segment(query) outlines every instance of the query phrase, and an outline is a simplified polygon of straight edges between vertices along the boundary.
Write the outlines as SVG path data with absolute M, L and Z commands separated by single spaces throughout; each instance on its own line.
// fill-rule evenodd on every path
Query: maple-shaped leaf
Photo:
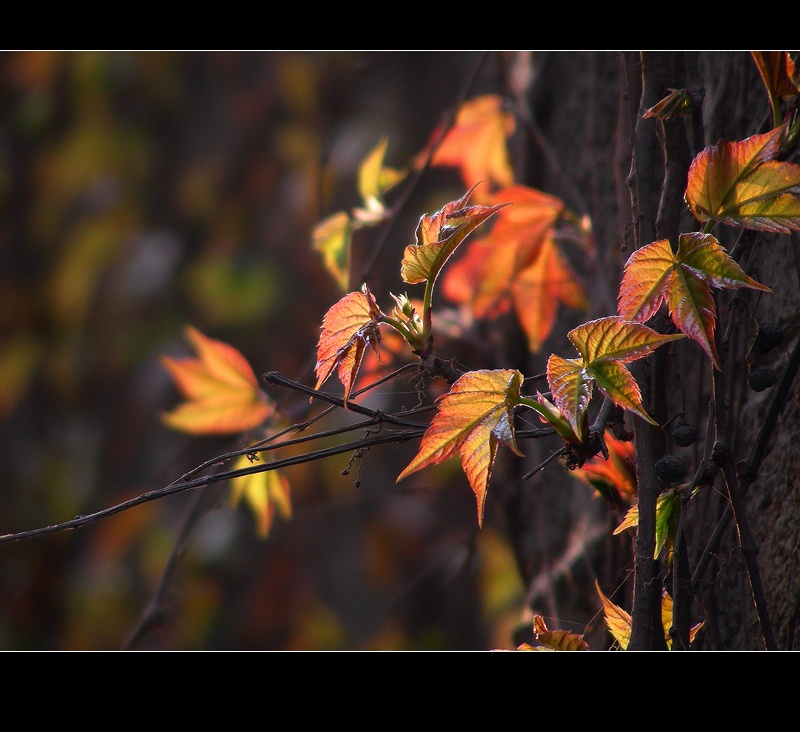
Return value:
M 253 370 L 239 351 L 224 342 L 208 338 L 192 326 L 186 326 L 185 333 L 197 353 L 197 358 L 177 358 L 162 356 L 161 361 L 172 377 L 178 389 L 187 400 L 162 416 L 163 422 L 172 429 L 194 435 L 235 434 L 258 426 L 274 413 L 273 406 L 259 387 Z
M 401 276 L 404 282 L 411 284 L 435 281 L 441 269 L 449 258 L 466 237 L 508 203 L 502 203 L 490 206 L 467 206 L 469 199 L 478 183 L 466 192 L 464 196 L 458 200 L 447 204 L 436 213 L 422 216 L 416 229 L 416 243 L 406 247 L 401 265 Z
M 385 217 L 386 211 L 383 199 L 385 193 L 399 183 L 406 175 L 405 171 L 384 167 L 383 162 L 389 138 L 383 137 L 362 162 L 358 171 L 358 190 L 363 202 L 363 207 L 354 210 L 353 214 L 356 219 L 365 223 L 377 223 Z
M 714 221 L 736 227 L 779 233 L 789 233 L 800 228 L 800 165 L 775 160 L 788 126 L 784 124 L 769 132 L 756 135 L 739 142 L 722 142 L 706 148 L 694 159 L 689 169 L 686 199 L 692 213 L 699 222 Z
M 458 167 L 465 185 L 470 188 L 482 180 L 496 187 L 510 186 L 514 180 L 513 171 L 510 164 L 507 143 L 508 138 L 514 133 L 516 125 L 513 115 L 505 107 L 503 100 L 500 96 L 490 94 L 474 98 L 463 103 L 457 114 L 455 123 L 448 131 L 436 150 L 429 164 L 436 166 Z M 429 147 L 416 158 L 416 166 L 421 165 L 427 157 Z M 431 138 L 431 144 L 440 137 L 441 129 L 436 129 Z
M 608 458 L 598 455 L 590 459 L 580 468 L 574 469 L 573 475 L 593 487 L 600 494 L 607 497 L 618 496 L 629 502 L 635 499 L 637 492 L 637 480 L 634 459 L 634 445 L 632 441 L 624 441 L 617 439 L 611 432 L 605 431 L 604 438 L 608 452 Z
M 547 361 L 547 376 L 553 400 L 579 437 L 583 437 L 585 415 L 591 396 L 594 383 L 617 405 L 638 415 L 650 423 L 655 424 L 642 405 L 639 386 L 625 365 L 647 355 L 664 343 L 683 338 L 683 334 L 660 335 L 644 324 L 629 322 L 615 315 L 590 321 L 568 332 L 568 337 L 580 354 L 580 358 L 568 359 L 552 354 Z
M 622 650 L 626 650 L 630 641 L 631 623 L 631 615 L 615 604 L 604 594 L 600 588 L 599 583 L 595 579 L 595 587 L 602 604 L 606 623 L 609 631 L 619 645 Z
M 787 51 L 750 51 L 751 55 L 756 65 L 770 97 L 778 97 L 788 99 L 800 93 L 800 79 L 794 63 Z
M 265 539 L 268 535 L 276 513 L 283 519 L 290 519 L 292 514 L 290 494 L 290 485 L 286 477 L 277 470 L 273 470 L 247 474 L 231 479 L 230 501 L 232 506 L 236 506 L 243 499 L 256 517 L 258 535 Z M 242 455 L 234 462 L 233 469 L 237 470 L 249 467 L 252 463 L 248 455 Z
M 618 314 L 627 320 L 645 322 L 655 314 L 663 302 L 667 303 L 672 320 L 678 329 L 701 346 L 717 369 L 721 369 L 714 340 L 716 313 L 711 290 L 712 286 L 722 289 L 747 288 L 770 292 L 769 288 L 749 277 L 727 253 L 714 236 L 697 232 L 680 235 L 677 254 L 674 254 L 668 240 L 660 240 L 636 250 L 627 261 L 619 291 Z
M 587 300 L 583 286 L 576 278 L 569 264 L 561 254 L 552 236 L 546 236 L 534 262 L 518 274 L 511 288 L 514 306 L 521 326 L 526 335 L 529 349 L 534 353 L 539 351 L 543 343 L 550 334 L 555 323 L 559 302 L 580 311 L 587 308 Z
M 518 275 L 536 260 L 544 242 L 565 210 L 563 202 L 557 198 L 525 186 L 515 185 L 499 190 L 492 198 L 493 203 L 507 202 L 512 205 L 498 211 L 490 231 L 484 236 L 471 242 L 460 259 L 448 267 L 443 282 L 445 295 L 453 301 L 470 305 L 474 318 L 492 317 L 506 310 L 512 287 Z
M 479 526 L 482 525 L 487 490 L 498 444 L 503 444 L 521 456 L 515 441 L 513 415 L 513 409 L 519 402 L 519 391 L 524 377 L 518 370 L 479 370 L 465 373 L 452 386 L 450 391 L 437 399 L 437 413 L 423 436 L 418 453 L 398 477 L 398 481 L 425 467 L 443 462 L 459 453 L 462 467 L 477 500 Z
M 342 291 L 347 291 L 349 285 L 350 253 L 353 228 L 349 217 L 346 212 L 340 211 L 328 217 L 316 225 L 313 231 L 313 247 L 322 254 L 324 266 L 332 276 Z
M 354 382 L 368 345 L 377 352 L 380 343 L 379 320 L 382 316 L 380 309 L 368 288 L 364 285 L 361 291 L 353 292 L 346 295 L 328 310 L 323 319 L 322 328 L 317 347 L 317 358 L 315 373 L 317 378 L 315 389 L 319 389 L 336 369 L 344 390 L 344 402 L 346 406 Z

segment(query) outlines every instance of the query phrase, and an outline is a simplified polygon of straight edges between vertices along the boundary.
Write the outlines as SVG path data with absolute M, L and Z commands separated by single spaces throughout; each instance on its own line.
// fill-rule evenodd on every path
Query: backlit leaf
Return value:
M 607 459 L 601 455 L 597 455 L 590 459 L 580 468 L 574 470 L 573 475 L 590 485 L 602 495 L 608 497 L 620 497 L 629 502 L 635 498 L 637 493 L 637 480 L 634 459 L 634 443 L 630 441 L 623 441 L 616 438 L 607 430 L 603 436 L 609 453 Z
M 758 69 L 770 97 L 780 97 L 784 99 L 788 99 L 798 94 L 800 90 L 798 83 L 799 79 L 795 65 L 787 51 L 750 51 L 751 55 Z
M 435 214 L 422 216 L 416 231 L 416 243 L 406 247 L 401 265 L 401 275 L 404 282 L 412 284 L 435 280 L 444 264 L 465 238 L 494 214 L 508 204 L 504 203 L 491 206 L 467 206 L 468 201 L 474 190 L 474 185 L 461 199 L 447 204 Z
M 600 588 L 599 583 L 595 580 L 596 590 L 603 606 L 605 620 L 609 631 L 619 645 L 622 650 L 626 650 L 630 641 L 631 625 L 631 615 L 615 604 L 604 594 Z
M 643 119 L 654 118 L 667 120 L 685 115 L 691 111 L 694 105 L 693 99 L 685 89 L 670 89 L 670 94 L 658 102 L 658 103 L 644 112 Z
M 667 303 L 671 318 L 680 331 L 697 342 L 707 354 L 716 368 L 720 368 L 714 340 L 716 313 L 711 290 L 712 286 L 724 289 L 748 288 L 769 292 L 769 288 L 755 281 L 746 274 L 711 234 L 694 233 L 680 235 L 677 255 L 673 253 L 668 240 L 661 240 L 641 248 L 632 254 L 626 265 L 619 291 L 618 313 L 625 319 L 644 322 L 654 315 L 663 302 Z
M 519 392 L 523 377 L 518 370 L 480 370 L 466 373 L 455 382 L 448 393 L 439 397 L 437 413 L 423 436 L 418 453 L 398 477 L 398 481 L 425 467 L 443 462 L 459 453 L 463 470 L 477 499 L 478 523 L 482 525 L 486 494 L 498 443 L 502 443 L 519 455 L 514 436 L 513 409 L 519 401 Z
M 463 257 L 448 267 L 443 283 L 446 295 L 452 300 L 470 305 L 474 318 L 492 317 L 507 310 L 511 289 L 519 273 L 535 262 L 546 238 L 551 235 L 553 227 L 565 210 L 561 200 L 528 187 L 516 185 L 498 191 L 491 199 L 496 203 L 504 202 L 513 204 L 497 212 L 490 231 L 479 239 L 470 242 Z
M 525 269 L 519 272 L 511 288 L 514 305 L 520 324 L 527 337 L 529 349 L 534 353 L 539 351 L 545 339 L 550 335 L 556 319 L 558 304 L 563 303 L 576 309 L 586 309 L 587 303 L 584 288 L 576 278 L 571 268 L 559 251 L 552 237 L 546 236 L 535 261 Z
M 273 412 L 273 407 L 259 388 L 254 372 L 241 353 L 226 343 L 208 338 L 191 326 L 187 326 L 186 335 L 196 350 L 198 358 L 181 359 L 165 356 L 160 359 L 170 373 L 178 389 L 187 400 L 162 416 L 164 423 L 170 428 L 191 434 L 234 434 L 253 428 L 264 422 Z
M 364 204 L 362 208 L 354 209 L 353 216 L 360 221 L 368 223 L 375 223 L 385 218 L 385 209 L 383 201 L 384 194 L 396 185 L 405 177 L 406 172 L 383 166 L 383 162 L 389 138 L 384 137 L 379 142 L 370 152 L 359 167 L 358 176 L 358 190 Z
M 459 167 L 464 185 L 470 188 L 481 181 L 486 181 L 495 188 L 512 185 L 514 178 L 508 155 L 507 140 L 513 134 L 516 125 L 513 115 L 505 108 L 502 98 L 496 95 L 484 95 L 464 102 L 458 112 L 454 125 L 446 134 L 433 156 L 430 165 Z M 441 130 L 435 130 L 431 141 L 438 139 Z M 424 159 L 424 154 L 417 158 L 418 166 Z
M 533 628 L 537 643 L 552 650 L 559 651 L 589 651 L 589 646 L 583 636 L 564 630 L 556 630 L 552 631 L 547 628 L 544 619 L 541 615 L 534 615 Z
M 270 470 L 245 475 L 231 479 L 230 501 L 232 506 L 236 506 L 243 499 L 256 517 L 258 535 L 265 539 L 268 535 L 276 513 L 283 519 L 290 519 L 292 514 L 289 482 L 284 475 L 277 470 Z M 252 462 L 247 455 L 241 455 L 232 466 L 234 470 L 250 467 Z
M 322 330 L 318 342 L 315 372 L 317 379 L 315 388 L 319 389 L 336 369 L 344 389 L 344 401 L 346 405 L 351 390 L 368 345 L 377 352 L 380 343 L 379 320 L 382 314 L 372 294 L 365 285 L 361 291 L 349 293 L 329 309 L 323 319 Z
M 664 491 L 658 496 L 656 506 L 656 538 L 654 558 L 657 558 L 663 548 L 667 543 L 671 543 L 677 527 L 677 521 L 681 507 L 682 495 L 686 486 L 682 486 L 676 489 L 669 489 Z M 638 505 L 634 505 L 629 510 L 623 520 L 612 533 L 616 535 L 627 529 L 637 527 L 639 519 Z
M 349 287 L 350 253 L 352 230 L 350 219 L 345 212 L 341 211 L 328 217 L 315 226 L 313 233 L 313 247 L 322 254 L 324 266 L 333 277 L 340 289 L 345 293 Z
M 637 383 L 624 364 L 631 362 L 648 355 L 660 345 L 684 337 L 683 334 L 662 335 L 639 323 L 629 322 L 619 317 L 612 316 L 587 322 L 568 332 L 568 337 L 581 355 L 580 359 L 564 359 L 552 353 L 547 362 L 547 375 L 553 399 L 557 407 L 569 420 L 577 435 L 583 437 L 583 424 L 594 382 L 616 404 L 640 416 L 647 421 L 654 423 L 641 404 L 641 394 Z
M 720 142 L 703 150 L 693 161 L 689 170 L 686 200 L 695 218 L 702 222 L 711 220 L 737 227 L 779 233 L 789 233 L 800 228 L 800 165 L 775 160 L 786 128 L 784 124 L 767 133 L 755 135 L 740 142 Z
M 547 363 L 547 378 L 550 386 L 552 398 L 559 410 L 567 419 L 575 434 L 582 440 L 584 436 L 585 416 L 592 393 L 593 381 L 584 368 L 584 361 L 580 359 L 565 359 L 555 354 L 550 354 Z

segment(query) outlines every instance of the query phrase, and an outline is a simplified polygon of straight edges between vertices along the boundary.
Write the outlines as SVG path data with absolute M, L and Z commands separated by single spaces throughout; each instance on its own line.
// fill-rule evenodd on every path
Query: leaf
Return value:
M 460 199 L 447 204 L 435 214 L 422 216 L 416 231 L 416 243 L 406 247 L 401 265 L 401 276 L 404 282 L 412 284 L 436 280 L 441 269 L 454 251 L 469 234 L 507 204 L 503 203 L 491 206 L 480 206 L 468 207 L 467 203 L 477 184 Z
M 179 359 L 166 356 L 161 357 L 162 364 L 167 368 L 180 392 L 187 400 L 173 410 L 162 415 L 163 422 L 170 428 L 193 435 L 230 434 L 242 432 L 260 425 L 273 414 L 273 407 L 258 387 L 255 374 L 241 353 L 226 343 L 208 338 L 191 326 L 187 326 L 185 333 L 197 352 L 198 358 Z
M 431 166 L 450 166 L 459 168 L 465 186 L 472 187 L 481 181 L 486 181 L 497 188 L 512 185 L 514 178 L 508 155 L 507 140 L 515 130 L 515 121 L 513 116 L 504 106 L 502 98 L 496 95 L 484 95 L 464 102 L 458 112 L 454 126 L 449 129 L 436 150 L 430 162 Z M 415 160 L 418 167 L 423 163 L 427 156 L 427 149 Z M 436 129 L 431 139 L 431 143 L 439 138 L 442 129 Z
M 595 586 L 603 607 L 606 624 L 610 633 L 619 644 L 622 650 L 626 650 L 630 641 L 631 623 L 631 616 L 625 611 L 610 600 L 601 590 L 598 582 L 595 579 Z
M 383 198 L 385 193 L 399 183 L 407 175 L 404 171 L 382 166 L 389 138 L 383 137 L 364 159 L 359 167 L 358 174 L 358 190 L 363 202 L 364 206 L 353 211 L 354 218 L 365 223 L 376 223 L 384 219 L 386 214 Z
M 800 228 L 800 165 L 774 160 L 780 148 L 787 126 L 784 124 L 767 133 L 755 135 L 740 142 L 720 142 L 703 150 L 693 161 L 689 169 L 686 200 L 695 218 L 702 222 L 711 220 L 736 227 L 779 233 L 789 233 Z
M 519 401 L 519 391 L 524 377 L 518 370 L 480 370 L 466 373 L 455 382 L 448 393 L 437 398 L 438 408 L 437 413 L 423 436 L 418 453 L 397 478 L 398 482 L 409 475 L 425 467 L 440 463 L 460 453 L 462 467 L 477 500 L 479 526 L 482 525 L 487 489 L 498 443 L 502 443 L 520 456 L 514 437 L 513 409 Z
M 546 648 L 557 651 L 589 651 L 589 646 L 583 636 L 563 630 L 558 630 L 552 631 L 547 628 L 544 619 L 541 615 L 535 615 L 533 621 L 533 629 L 537 642 Z
M 629 502 L 635 498 L 637 493 L 637 480 L 634 462 L 634 442 L 618 440 L 611 432 L 605 431 L 604 438 L 608 452 L 608 458 L 598 455 L 590 459 L 580 468 L 575 469 L 573 473 L 576 477 L 591 486 L 602 495 L 608 497 L 620 497 Z
M 587 303 L 584 288 L 576 278 L 569 265 L 560 253 L 552 237 L 546 236 L 535 262 L 519 273 L 511 288 L 514 305 L 520 324 L 527 337 L 529 351 L 535 353 L 539 351 L 544 341 L 550 334 L 555 323 L 559 301 L 576 309 L 586 309 Z
M 498 191 L 492 198 L 495 203 L 505 202 L 513 205 L 498 211 L 490 231 L 484 236 L 470 243 L 463 257 L 448 268 L 443 284 L 447 296 L 452 300 L 469 304 L 475 318 L 492 317 L 507 310 L 507 301 L 515 281 L 520 273 L 536 261 L 545 239 L 552 234 L 553 227 L 565 211 L 562 200 L 525 186 L 515 185 Z
M 659 346 L 671 341 L 683 338 L 683 334 L 660 335 L 645 325 L 626 321 L 619 317 L 612 316 L 587 322 L 566 334 L 581 355 L 580 359 L 564 359 L 554 354 L 549 357 L 547 364 L 547 375 L 553 400 L 558 408 L 569 420 L 573 429 L 579 437 L 583 437 L 584 417 L 591 395 L 594 382 L 617 405 L 634 413 L 651 423 L 656 424 L 641 405 L 641 393 L 637 383 L 624 364 L 648 355 Z
M 290 519 L 292 514 L 289 483 L 285 476 L 277 470 L 252 473 L 231 479 L 230 501 L 232 506 L 236 506 L 241 500 L 245 501 L 255 515 L 257 522 L 258 535 L 264 538 L 268 537 L 276 512 L 284 519 Z M 248 455 L 241 455 L 233 465 L 234 471 L 250 467 L 252 462 Z
M 324 266 L 334 278 L 340 289 L 344 292 L 349 288 L 350 251 L 352 236 L 352 229 L 349 216 L 345 212 L 341 211 L 328 217 L 318 224 L 313 231 L 313 247 L 322 254 Z
M 667 303 L 672 321 L 679 330 L 699 344 L 707 354 L 716 368 L 720 368 L 714 337 L 716 317 L 711 287 L 726 289 L 749 288 L 767 292 L 772 290 L 748 277 L 711 234 L 694 233 L 680 235 L 677 255 L 673 253 L 668 240 L 659 240 L 634 252 L 626 264 L 619 292 L 618 311 L 621 317 L 633 321 L 645 322 L 656 313 L 663 302 Z
M 551 391 L 551 395 L 558 409 L 567 419 L 573 431 L 582 442 L 584 436 L 585 416 L 592 393 L 593 381 L 589 376 L 584 367 L 583 359 L 565 359 L 555 354 L 551 354 L 547 362 L 547 377 Z
M 382 314 L 374 298 L 365 284 L 361 291 L 349 293 L 329 309 L 323 319 L 322 331 L 318 341 L 315 372 L 317 379 L 315 389 L 319 389 L 336 369 L 344 389 L 344 399 L 345 407 L 368 344 L 378 352 L 380 340 L 379 323 Z
M 797 71 L 790 55 L 784 51 L 750 51 L 751 55 L 758 69 L 770 97 L 780 97 L 786 100 L 798 94 L 800 90 Z
M 663 492 L 658 496 L 656 504 L 656 541 L 654 555 L 654 559 L 657 558 L 663 548 L 667 543 L 671 544 L 674 537 L 681 506 L 682 494 L 687 486 L 681 486 L 674 489 L 669 489 Z M 617 535 L 627 529 L 637 527 L 639 518 L 638 505 L 630 508 L 622 522 L 614 531 L 612 535 Z

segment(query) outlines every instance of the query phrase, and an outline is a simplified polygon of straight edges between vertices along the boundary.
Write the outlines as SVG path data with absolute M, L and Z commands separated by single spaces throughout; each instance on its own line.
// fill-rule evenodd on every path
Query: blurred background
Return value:
M 359 163 L 383 136 L 389 138 L 385 164 L 401 169 L 424 148 L 434 129 L 453 109 L 471 78 L 471 93 L 501 92 L 501 68 L 478 52 L 73 52 L 21 51 L 0 53 L 0 299 L 0 535 L 28 531 L 96 512 L 165 486 L 199 464 L 240 444 L 223 438 L 194 438 L 166 429 L 160 417 L 181 399 L 159 357 L 193 355 L 183 332 L 187 324 L 240 350 L 258 376 L 273 370 L 312 387 L 315 347 L 323 314 L 342 294 L 312 246 L 313 227 L 327 215 L 359 205 L 356 180 Z M 475 501 L 456 461 L 427 471 L 410 486 L 394 480 L 416 451 L 415 445 L 389 445 L 353 461 L 346 455 L 290 468 L 292 519 L 276 519 L 267 539 L 259 537 L 247 506 L 230 507 L 224 485 L 197 506 L 192 490 L 149 502 L 78 528 L 0 544 L 0 650 L 112 650 L 124 648 L 156 596 L 163 611 L 131 645 L 142 650 L 477 650 L 516 647 L 511 631 L 523 621 L 524 594 L 510 549 L 491 523 L 476 533 Z M 388 292 L 400 293 L 399 264 L 420 216 L 464 195 L 457 173 L 437 168 L 415 187 L 371 274 L 371 287 L 384 310 L 392 307 Z M 414 379 L 408 378 L 372 398 L 416 403 Z M 270 388 L 268 393 L 286 408 L 289 419 L 300 417 L 308 400 Z M 372 252 L 373 240 L 354 242 L 354 257 Z M 181 532 L 189 516 L 198 516 L 187 537 Z

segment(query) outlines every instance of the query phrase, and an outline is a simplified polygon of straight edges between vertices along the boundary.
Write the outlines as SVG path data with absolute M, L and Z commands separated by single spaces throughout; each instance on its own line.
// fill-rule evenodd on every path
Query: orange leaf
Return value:
M 545 339 L 550 335 L 556 318 L 558 303 L 560 302 L 577 309 L 584 309 L 587 303 L 584 289 L 559 251 L 552 237 L 546 236 L 536 259 L 532 264 L 518 274 L 512 286 L 513 301 L 519 321 L 527 337 L 529 349 L 533 352 L 539 351 Z
M 700 345 L 708 355 L 716 368 L 720 369 L 714 338 L 716 318 L 711 286 L 727 289 L 748 288 L 769 292 L 769 288 L 748 277 L 711 234 L 692 233 L 680 235 L 677 255 L 673 254 L 668 240 L 661 240 L 641 248 L 632 254 L 625 266 L 625 270 L 619 292 L 618 313 L 625 319 L 645 322 L 656 312 L 663 302 L 667 302 L 672 320 L 681 331 Z
M 459 168 L 465 185 L 470 188 L 481 181 L 486 181 L 495 186 L 507 186 L 513 184 L 513 174 L 508 157 L 507 140 L 515 130 L 514 116 L 505 108 L 502 98 L 496 95 L 486 95 L 464 102 L 457 115 L 455 125 L 448 131 L 431 160 L 431 166 L 451 166 Z M 436 129 L 432 137 L 432 141 L 438 138 L 441 131 Z M 424 153 L 416 159 L 418 166 L 424 159 Z
M 253 512 L 256 518 L 259 536 L 266 539 L 271 528 L 276 511 L 283 519 L 290 519 L 292 514 L 289 483 L 284 475 L 277 470 L 252 473 L 231 479 L 230 501 L 234 507 L 243 499 Z M 232 466 L 234 470 L 250 467 L 251 461 L 247 455 L 241 455 Z
M 471 242 L 465 257 L 448 270 L 444 283 L 448 297 L 458 302 L 471 303 L 474 318 L 492 317 L 505 309 L 503 303 L 507 298 L 514 282 L 520 272 L 536 261 L 543 244 L 565 209 L 561 200 L 532 188 L 516 185 L 498 191 L 493 197 L 493 201 L 514 204 L 499 211 L 490 232 L 479 240 Z M 469 293 L 459 299 L 458 291 Z
M 800 165 L 775 160 L 787 127 L 785 123 L 766 134 L 755 135 L 740 142 L 721 142 L 702 151 L 691 164 L 688 176 L 686 199 L 693 215 L 702 222 L 711 220 L 736 227 L 780 233 L 789 233 L 800 228 Z
M 440 463 L 460 453 L 462 467 L 477 498 L 479 527 L 482 523 L 487 489 L 498 443 L 504 444 L 517 454 L 521 455 L 515 443 L 512 408 L 519 402 L 519 391 L 524 377 L 518 370 L 481 370 L 466 373 L 455 382 L 448 393 L 438 398 L 438 411 L 424 435 L 417 455 L 398 477 L 398 481 L 427 466 Z
M 477 184 L 460 199 L 447 204 L 434 214 L 421 217 L 416 232 L 417 243 L 406 247 L 401 265 L 401 276 L 404 282 L 412 284 L 435 280 L 447 260 L 466 237 L 508 203 L 503 203 L 492 206 L 480 206 L 468 207 L 467 203 Z
M 344 387 L 344 400 L 346 404 L 368 344 L 377 352 L 380 343 L 379 320 L 382 314 L 366 284 L 360 292 L 353 292 L 345 296 L 329 309 L 323 319 L 322 329 L 317 348 L 317 360 L 315 370 L 317 380 L 315 388 L 319 389 L 336 368 L 339 378 Z
M 563 630 L 550 631 L 547 627 L 543 617 L 535 614 L 533 622 L 533 628 L 537 642 L 548 649 L 558 651 L 589 651 L 589 645 L 582 636 Z
M 162 356 L 161 361 L 170 373 L 179 391 L 188 400 L 171 411 L 162 415 L 163 422 L 170 428 L 191 434 L 229 434 L 241 432 L 258 426 L 273 413 L 273 408 L 258 387 L 254 372 L 239 351 L 220 341 L 210 339 L 191 326 L 187 326 L 186 335 L 198 354 L 198 358 L 180 359 Z
M 609 496 L 612 492 L 630 502 L 635 498 L 637 491 L 637 481 L 635 468 L 633 464 L 634 454 L 634 445 L 632 441 L 622 441 L 614 437 L 610 432 L 606 431 L 604 438 L 608 452 L 608 458 L 598 455 L 587 461 L 581 468 L 576 469 L 572 472 L 576 477 L 590 485 L 602 495 Z

